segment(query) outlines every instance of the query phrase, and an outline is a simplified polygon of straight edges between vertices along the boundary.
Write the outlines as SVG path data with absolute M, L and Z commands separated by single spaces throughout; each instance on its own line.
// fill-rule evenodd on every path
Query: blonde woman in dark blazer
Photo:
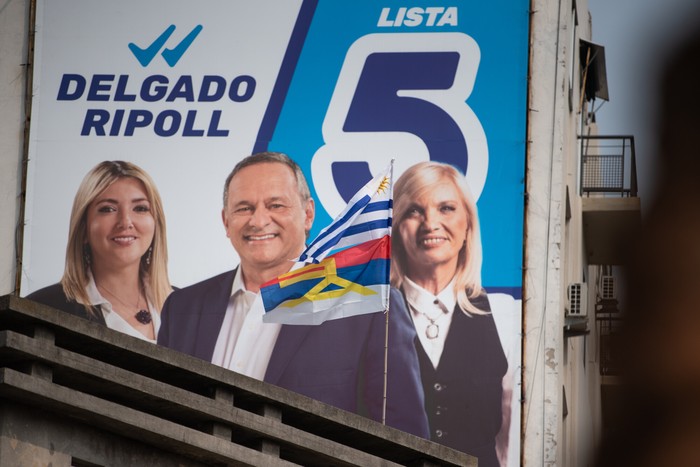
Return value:
M 394 222 L 392 234 L 392 260 L 391 283 L 401 294 L 392 293 L 391 312 L 405 312 L 412 318 L 418 337 L 416 343 L 425 395 L 425 409 L 428 416 L 432 440 L 478 457 L 480 467 L 499 466 L 496 439 L 502 424 L 502 382 L 508 366 L 489 304 L 489 300 L 480 280 L 482 253 L 477 210 L 464 178 L 454 167 L 436 162 L 423 162 L 413 166 L 403 173 L 394 186 Z
M 64 274 L 60 282 L 32 293 L 28 298 L 105 325 L 111 328 L 154 343 L 161 323 L 159 312 L 171 289 L 167 268 L 166 222 L 160 196 L 151 177 L 141 168 L 131 163 L 122 161 L 104 161 L 96 166 L 85 176 L 75 196 L 71 214 Z

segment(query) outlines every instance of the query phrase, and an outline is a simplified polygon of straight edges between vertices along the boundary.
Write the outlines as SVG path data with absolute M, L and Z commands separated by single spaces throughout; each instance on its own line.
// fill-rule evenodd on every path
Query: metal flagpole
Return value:
M 382 424 L 386 425 L 387 396 L 388 376 L 388 349 L 389 327 L 389 318 L 390 300 L 387 300 L 385 308 L 385 337 L 384 360 L 384 371 L 383 394 Z M 390 178 L 390 199 L 393 199 L 393 172 L 394 158 L 391 159 Z M 393 218 L 393 208 L 391 211 L 392 216 Z
M 388 376 L 388 347 L 389 325 L 389 309 L 388 304 L 385 313 L 385 337 L 384 360 L 384 378 L 383 399 L 382 420 L 382 424 L 386 425 L 387 394 Z

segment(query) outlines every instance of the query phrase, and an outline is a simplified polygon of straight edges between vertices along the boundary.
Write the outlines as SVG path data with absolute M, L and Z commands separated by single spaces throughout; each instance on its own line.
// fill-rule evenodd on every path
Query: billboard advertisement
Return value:
M 128 161 L 149 175 L 161 198 L 158 208 L 167 232 L 169 282 L 180 290 L 230 271 L 245 260 L 232 245 L 234 230 L 221 216 L 225 181 L 235 164 L 250 154 L 266 151 L 287 153 L 304 172 L 315 207 L 307 233 L 312 239 L 344 209 L 355 193 L 393 160 L 394 187 L 402 187 L 403 205 L 395 190 L 394 241 L 401 230 L 403 258 L 391 258 L 405 269 L 392 279 L 397 304 L 416 327 L 415 349 L 423 382 L 419 391 L 431 439 L 472 453 L 482 445 L 495 446 L 496 455 L 478 453 L 481 465 L 518 465 L 520 436 L 520 347 L 529 1 L 509 0 L 488 4 L 470 2 L 277 0 L 134 1 L 41 0 L 37 3 L 36 36 L 21 292 L 24 297 L 57 283 L 65 273 L 72 206 L 85 176 L 103 161 Z M 466 263 L 475 264 L 471 282 L 450 269 L 448 290 L 467 290 L 443 298 L 444 282 L 436 290 L 414 271 L 424 271 L 409 242 L 434 249 L 446 239 L 437 236 L 415 240 L 435 204 L 441 216 L 471 204 L 462 218 L 475 237 L 454 235 L 470 251 L 482 250 Z M 465 202 L 456 207 L 438 199 L 442 189 L 416 189 L 422 176 L 416 168 L 428 161 L 453 167 L 461 180 L 437 184 L 455 188 L 445 195 Z M 435 413 L 447 407 L 461 419 L 490 420 L 492 434 L 484 439 L 466 422 L 453 428 Z M 441 298 L 447 322 L 434 322 L 436 316 L 416 305 L 424 293 Z M 95 270 L 100 250 L 91 244 L 92 250 L 68 253 Z M 262 188 L 279 182 L 273 173 L 261 173 L 255 181 Z M 120 299 L 97 285 L 94 291 L 118 308 Z M 164 260 L 158 247 L 142 259 L 150 264 Z M 463 224 L 434 221 L 435 232 Z M 285 331 L 267 337 L 270 353 Z M 459 385 L 451 399 L 444 399 L 446 386 Z M 496 378 L 500 381 L 494 393 L 484 381 Z M 467 316 L 462 335 L 455 316 Z M 490 414 L 477 414 L 488 403 L 496 407 Z M 298 390 L 282 378 L 276 384 Z

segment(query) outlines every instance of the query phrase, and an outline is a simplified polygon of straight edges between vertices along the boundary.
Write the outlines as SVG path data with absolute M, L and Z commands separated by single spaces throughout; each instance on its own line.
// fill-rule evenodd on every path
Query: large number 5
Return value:
M 466 101 L 472 91 L 480 58 L 479 48 L 472 38 L 462 33 L 389 33 L 363 36 L 350 47 L 338 79 L 322 128 L 325 144 L 315 154 L 311 165 L 313 181 L 321 202 L 332 217 L 341 211 L 351 196 L 392 158 L 396 158 L 395 177 L 415 162 L 430 159 L 449 163 L 463 170 L 477 199 L 483 188 L 488 165 L 488 150 L 483 128 Z

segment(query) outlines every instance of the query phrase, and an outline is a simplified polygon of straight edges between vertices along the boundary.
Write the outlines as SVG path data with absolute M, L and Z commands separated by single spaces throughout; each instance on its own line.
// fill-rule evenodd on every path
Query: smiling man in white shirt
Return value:
M 222 217 L 227 235 L 240 258 L 240 265 L 233 270 L 172 293 L 164 305 L 158 343 L 203 359 L 232 370 L 294 391 L 343 409 L 381 421 L 383 416 L 385 315 L 376 313 L 329 321 L 317 326 L 266 324 L 262 323 L 263 309 L 259 291 L 262 284 L 290 270 L 294 265 L 293 259 L 302 252 L 314 218 L 314 202 L 303 174 L 298 165 L 285 154 L 266 152 L 248 156 L 236 165 L 225 183 Z M 407 314 L 390 314 L 386 424 L 423 437 L 428 437 L 427 418 L 423 408 L 423 392 L 414 342 L 415 330 Z

